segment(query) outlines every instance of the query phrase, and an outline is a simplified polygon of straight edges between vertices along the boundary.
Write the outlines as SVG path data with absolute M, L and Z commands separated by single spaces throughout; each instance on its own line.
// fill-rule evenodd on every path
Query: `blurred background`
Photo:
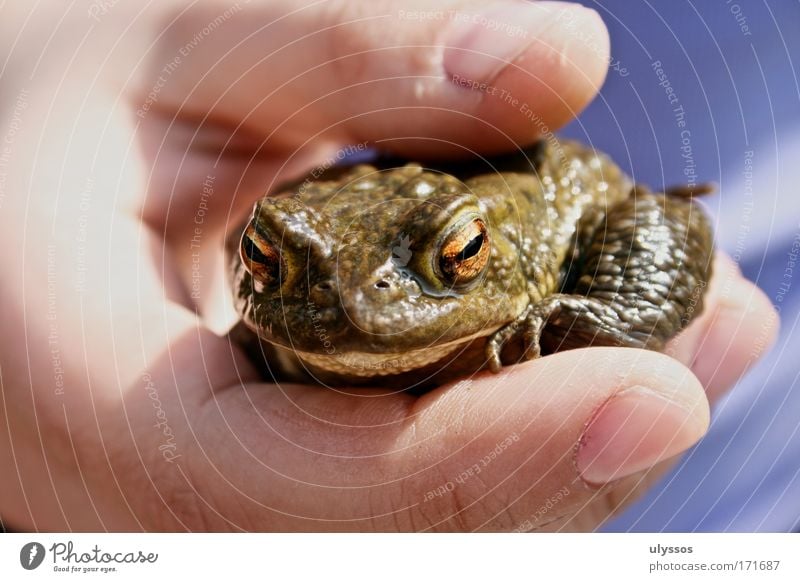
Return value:
M 609 531 L 797 531 L 800 527 L 800 337 L 797 327 L 800 313 L 800 84 L 800 2 L 795 0 L 690 2 L 685 0 L 647 1 L 602 0 L 580 2 L 599 11 L 610 30 L 612 53 L 608 78 L 599 97 L 577 120 L 559 134 L 581 139 L 608 153 L 637 180 L 657 187 L 713 181 L 719 185 L 719 194 L 704 200 L 716 223 L 719 243 L 780 310 L 781 332 L 777 345 L 714 409 L 710 433 L 648 495 L 605 529 Z

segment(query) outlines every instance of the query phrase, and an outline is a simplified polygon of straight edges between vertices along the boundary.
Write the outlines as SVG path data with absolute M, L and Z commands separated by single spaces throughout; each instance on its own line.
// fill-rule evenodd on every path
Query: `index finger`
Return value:
M 207 115 L 239 124 L 268 140 L 270 148 L 293 149 L 319 133 L 338 141 L 364 141 L 415 157 L 461 154 L 463 150 L 448 146 L 452 143 L 489 153 L 529 143 L 568 122 L 595 96 L 605 77 L 610 56 L 607 30 L 596 12 L 573 3 L 508 0 L 485 5 L 466 0 L 449 0 L 433 8 L 414 2 L 353 3 L 334 0 L 300 8 L 286 0 L 250 3 L 225 19 L 225 28 L 205 38 L 175 67 L 169 67 L 169 83 L 160 89 L 154 108 L 168 115 Z M 215 6 L 202 3 L 181 15 L 160 41 L 149 65 L 156 74 L 192 39 L 185 37 L 215 17 Z M 146 105 L 146 83 L 141 98 Z

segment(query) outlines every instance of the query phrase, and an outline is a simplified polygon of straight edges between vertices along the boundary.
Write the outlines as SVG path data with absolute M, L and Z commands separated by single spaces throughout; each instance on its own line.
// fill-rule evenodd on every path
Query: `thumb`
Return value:
M 402 153 L 416 155 L 454 153 L 450 142 L 487 152 L 507 149 L 530 142 L 570 120 L 595 96 L 606 74 L 609 50 L 607 31 L 597 13 L 580 5 L 562 2 L 448 0 L 434 7 L 422 0 L 382 1 L 363 3 L 333 0 L 302 7 L 286 1 L 255 1 L 244 4 L 198 43 L 192 43 L 192 31 L 207 30 L 206 21 L 214 22 L 214 4 L 204 3 L 184 13 L 162 38 L 156 70 L 162 70 L 166 56 L 181 55 L 179 66 L 169 68 L 169 80 L 160 91 L 158 105 L 186 111 L 209 111 L 216 119 L 246 120 L 245 126 L 269 138 L 271 146 L 297 147 L 320 133 L 332 139 L 366 141 Z
M 692 446 L 707 430 L 710 410 L 702 387 L 689 370 L 675 360 L 658 353 L 620 348 L 592 348 L 561 353 L 515 367 L 500 376 L 485 376 L 468 385 L 464 383 L 426 395 L 419 400 L 409 450 L 414 452 L 405 469 L 411 476 L 424 474 L 423 465 L 436 477 L 427 479 L 416 506 L 435 529 L 512 529 L 525 522 L 528 529 L 574 513 L 598 495 L 598 488 L 650 468 Z
M 180 528 L 239 527 L 276 530 L 440 530 L 444 531 L 532 529 L 561 517 L 577 516 L 597 499 L 604 500 L 610 484 L 616 494 L 632 484 L 622 477 L 643 471 L 691 446 L 706 430 L 710 411 L 701 386 L 689 370 L 664 354 L 631 349 L 599 347 L 565 352 L 507 368 L 497 375 L 488 373 L 415 397 L 410 394 L 367 388 L 324 390 L 316 386 L 254 384 L 232 390 L 220 390 L 202 416 L 203 431 L 193 431 L 196 441 L 181 459 L 188 475 L 203 475 L 188 494 L 183 480 L 168 479 L 159 486 L 159 498 L 178 499 L 170 508 L 181 519 Z

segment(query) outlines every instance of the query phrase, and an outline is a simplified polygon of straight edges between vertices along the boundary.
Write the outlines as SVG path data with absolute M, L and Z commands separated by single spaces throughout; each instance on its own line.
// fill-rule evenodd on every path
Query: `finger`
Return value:
M 212 35 L 201 32 L 220 17 L 218 4 L 204 2 L 177 17 L 170 9 L 159 22 L 165 30 L 147 67 L 141 70 L 140 110 L 145 118 L 154 112 L 194 114 L 239 123 L 267 138 L 266 149 L 292 149 L 322 132 L 331 139 L 365 141 L 415 156 L 454 152 L 447 141 L 488 152 L 532 141 L 569 120 L 596 94 L 607 70 L 609 45 L 606 29 L 596 12 L 572 3 L 499 0 L 488 4 L 469 0 L 449 0 L 434 7 L 420 0 L 359 3 L 334 0 L 298 8 L 296 3 L 268 1 L 252 2 L 226 13 Z M 152 92 L 153 78 L 166 76 L 169 82 L 159 83 L 157 95 Z M 193 42 L 199 31 L 203 42 Z
M 713 399 L 718 397 L 742 378 L 747 372 L 769 349 L 776 342 L 779 326 L 779 319 L 776 311 L 762 290 L 752 283 L 743 278 L 740 271 L 733 261 L 726 257 L 720 261 L 721 286 L 718 305 L 708 324 L 708 332 L 699 346 L 698 353 L 691 366 L 706 387 L 709 397 Z
M 666 352 L 690 367 L 704 386 L 712 403 L 729 389 L 757 362 L 776 340 L 779 322 L 776 311 L 762 291 L 752 283 L 743 278 L 737 265 L 724 253 L 718 252 L 715 259 L 713 275 L 704 298 L 703 312 L 687 330 L 673 340 L 667 348 Z
M 222 392 L 202 417 L 204 431 L 197 431 L 197 448 L 178 461 L 184 474 L 193 476 L 194 496 L 183 495 L 183 502 L 196 510 L 174 512 L 210 521 L 218 527 L 254 529 L 412 530 L 427 529 L 512 529 L 526 520 L 538 521 L 540 505 L 561 490 L 563 499 L 547 518 L 571 512 L 605 491 L 599 486 L 639 471 L 688 448 L 707 430 L 708 408 L 701 386 L 690 372 L 674 360 L 659 354 L 635 350 L 599 348 L 567 352 L 509 368 L 500 375 L 488 374 L 435 391 L 420 398 L 377 391 L 340 392 L 295 386 L 281 388 L 254 386 L 247 390 L 248 399 L 233 391 Z M 585 370 L 591 370 L 591 381 L 587 382 Z
M 492 440 L 499 441 L 500 432 L 517 429 L 527 439 L 516 455 L 508 455 L 505 468 L 510 472 L 506 481 L 496 480 L 497 489 L 491 493 L 507 501 L 505 507 L 495 507 L 496 513 L 478 526 L 500 529 L 512 526 L 520 514 L 533 526 L 567 515 L 606 492 L 598 487 L 638 473 L 685 450 L 704 434 L 708 423 L 708 406 L 699 384 L 690 372 L 672 359 L 650 352 L 619 349 L 589 349 L 568 352 L 534 362 L 528 370 L 511 369 L 519 374 L 496 386 L 497 392 L 474 397 L 482 402 L 477 408 L 476 422 L 492 420 L 497 428 L 487 430 L 464 450 L 471 454 L 486 448 Z M 469 489 L 464 488 L 472 513 L 480 516 L 488 509 L 481 501 L 492 501 L 491 495 L 483 494 L 471 499 Z M 557 511 L 542 511 L 542 506 L 563 488 L 570 492 Z M 449 521 L 457 523 L 470 511 L 458 511 Z M 432 429 L 444 421 L 433 414 Z M 461 497 L 456 507 L 467 507 L 467 501 Z M 586 382 L 586 370 L 591 370 L 591 383 Z M 456 464 L 464 461 L 455 456 Z

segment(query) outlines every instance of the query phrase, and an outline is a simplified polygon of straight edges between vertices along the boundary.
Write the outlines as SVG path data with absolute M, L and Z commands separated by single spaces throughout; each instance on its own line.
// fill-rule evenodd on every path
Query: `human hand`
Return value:
M 326 3 L 304 7 L 288 2 L 173 1 L 143 8 L 128 3 L 96 2 L 71 13 L 58 2 L 27 19 L 29 6 L 15 6 L 2 22 L 7 63 L 2 100 L 8 150 L 2 189 L 3 284 L 2 411 L 9 430 L 0 432 L 0 513 L 12 528 L 49 530 L 361 530 L 592 529 L 657 473 L 648 469 L 693 444 L 705 431 L 709 412 L 703 385 L 714 396 L 728 388 L 771 341 L 776 323 L 765 297 L 723 262 L 717 264 L 704 315 L 670 345 L 667 356 L 638 350 L 599 348 L 566 352 L 440 388 L 420 397 L 377 389 L 335 392 L 305 385 L 265 385 L 242 353 L 216 331 L 223 289 L 222 240 L 270 186 L 325 160 L 345 143 L 365 143 L 407 155 L 452 155 L 463 147 L 488 153 L 526 144 L 569 120 L 592 98 L 605 76 L 609 41 L 595 12 L 558 3 L 514 4 L 509 16 L 477 2 L 449 2 L 427 17 L 422 2 Z M 469 35 L 449 11 L 481 15 Z M 526 35 L 491 30 L 490 22 L 523 25 Z M 482 91 L 468 89 L 453 79 L 486 84 Z M 472 38 L 472 49 L 441 49 Z

